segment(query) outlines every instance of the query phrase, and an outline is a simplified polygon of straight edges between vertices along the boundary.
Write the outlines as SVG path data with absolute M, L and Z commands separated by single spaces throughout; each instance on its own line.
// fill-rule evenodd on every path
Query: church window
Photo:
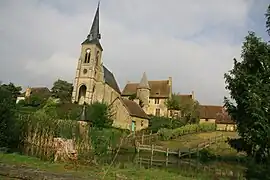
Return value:
M 160 116 L 160 109 L 156 109 L 156 113 L 155 114 L 156 116 Z
M 97 51 L 96 58 L 96 66 L 98 66 L 99 55 L 99 51 Z
M 90 61 L 91 52 L 90 49 L 87 49 L 85 55 L 84 63 L 89 63 Z

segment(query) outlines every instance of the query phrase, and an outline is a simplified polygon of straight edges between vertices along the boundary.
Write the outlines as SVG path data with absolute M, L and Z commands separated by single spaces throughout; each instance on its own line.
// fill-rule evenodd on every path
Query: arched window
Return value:
M 89 63 L 90 61 L 91 52 L 90 49 L 87 49 L 85 55 L 84 63 Z

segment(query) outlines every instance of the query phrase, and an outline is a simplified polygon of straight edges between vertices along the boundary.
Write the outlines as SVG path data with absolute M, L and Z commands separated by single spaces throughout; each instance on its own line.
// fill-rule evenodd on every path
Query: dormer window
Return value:
M 91 50 L 89 49 L 87 49 L 85 55 L 84 63 L 89 63 L 90 62 Z

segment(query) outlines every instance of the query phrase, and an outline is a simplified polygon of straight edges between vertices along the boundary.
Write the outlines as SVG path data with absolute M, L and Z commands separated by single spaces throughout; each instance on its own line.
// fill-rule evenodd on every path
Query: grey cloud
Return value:
M 102 37 L 101 41 L 104 49 L 103 56 L 103 61 L 115 75 L 122 89 L 127 80 L 138 81 L 145 70 L 149 79 L 163 79 L 173 76 L 173 89 L 177 92 L 187 93 L 194 90 L 199 101 L 204 104 L 221 104 L 226 93 L 224 86 L 223 74 L 232 67 L 232 57 L 239 57 L 241 42 L 249 29 L 247 25 L 250 24 L 249 15 L 255 8 L 257 12 L 264 13 L 263 4 L 257 7 L 253 0 L 229 0 L 225 1 L 209 0 L 202 1 L 188 0 L 172 0 L 168 3 L 164 1 L 154 0 L 145 1 L 141 0 L 134 1 L 120 0 L 115 1 L 103 0 L 101 3 L 100 26 Z M 58 78 L 66 79 L 72 83 L 80 51 L 80 44 L 84 39 L 89 31 L 97 3 L 96 1 L 89 1 L 83 0 L 79 2 L 70 0 L 31 0 L 19 1 L 0 1 L 0 79 L 4 81 L 11 81 L 24 86 L 33 86 L 42 85 L 51 86 L 52 82 Z M 256 26 L 264 26 L 262 23 Z

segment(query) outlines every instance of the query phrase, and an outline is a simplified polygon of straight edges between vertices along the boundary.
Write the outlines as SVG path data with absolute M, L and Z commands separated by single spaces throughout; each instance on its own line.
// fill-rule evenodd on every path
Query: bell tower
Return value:
M 81 53 L 78 61 L 74 83 L 73 85 L 72 100 L 73 103 L 85 104 L 91 104 L 94 100 L 94 96 L 96 88 L 96 84 L 104 82 L 103 67 L 101 60 L 102 54 L 103 49 L 100 43 L 101 36 L 99 32 L 99 3 L 94 17 L 94 19 L 90 31 L 85 40 L 81 45 Z

